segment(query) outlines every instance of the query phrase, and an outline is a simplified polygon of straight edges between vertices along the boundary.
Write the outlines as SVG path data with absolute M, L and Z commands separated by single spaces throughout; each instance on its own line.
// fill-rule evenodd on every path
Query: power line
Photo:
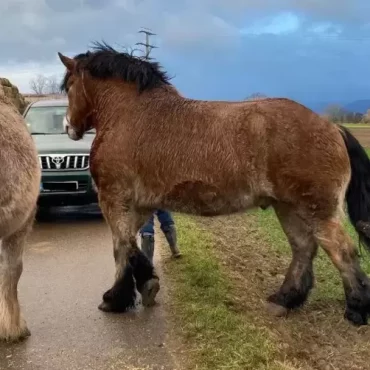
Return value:
M 145 47 L 145 58 L 149 60 L 150 59 L 152 59 L 149 56 L 153 48 L 158 48 L 157 46 L 153 45 L 150 44 L 149 41 L 150 36 L 155 36 L 156 34 L 152 32 L 151 31 L 151 30 L 147 28 L 143 28 L 137 33 L 141 33 L 145 34 L 145 43 L 141 42 L 136 43 L 136 45 L 140 45 Z

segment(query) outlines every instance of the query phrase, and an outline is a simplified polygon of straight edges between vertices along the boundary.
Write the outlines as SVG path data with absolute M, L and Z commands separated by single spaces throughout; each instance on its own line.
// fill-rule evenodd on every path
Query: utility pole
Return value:
M 142 33 L 145 34 L 145 43 L 139 42 L 135 44 L 138 45 L 145 46 L 145 57 L 147 60 L 152 59 L 149 57 L 150 51 L 151 53 L 152 49 L 157 48 L 156 46 L 150 44 L 149 41 L 150 36 L 154 36 L 157 34 L 152 33 L 151 30 L 142 28 L 138 33 Z

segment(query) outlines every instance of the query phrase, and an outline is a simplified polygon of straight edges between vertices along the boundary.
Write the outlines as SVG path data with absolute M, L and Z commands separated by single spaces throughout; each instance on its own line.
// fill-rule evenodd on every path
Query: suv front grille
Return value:
M 58 154 L 51 154 L 49 155 L 39 155 L 40 168 L 44 171 L 66 171 L 81 170 L 85 170 L 89 168 L 89 155 L 83 154 L 74 154 L 70 155 Z

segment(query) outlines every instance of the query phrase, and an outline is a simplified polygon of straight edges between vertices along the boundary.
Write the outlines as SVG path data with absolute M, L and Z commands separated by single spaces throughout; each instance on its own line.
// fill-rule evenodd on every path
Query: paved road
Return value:
M 25 254 L 24 270 L 19 287 L 22 308 L 32 334 L 26 341 L 18 344 L 0 344 L 0 370 L 35 370 L 125 370 L 157 369 L 174 370 L 175 366 L 166 342 L 165 314 L 160 304 L 163 293 L 159 293 L 157 306 L 145 310 L 140 306 L 136 311 L 124 314 L 106 314 L 97 309 L 102 293 L 113 283 L 114 267 L 110 232 L 98 211 L 89 209 L 84 212 L 65 209 L 63 213 L 59 212 L 36 224 Z

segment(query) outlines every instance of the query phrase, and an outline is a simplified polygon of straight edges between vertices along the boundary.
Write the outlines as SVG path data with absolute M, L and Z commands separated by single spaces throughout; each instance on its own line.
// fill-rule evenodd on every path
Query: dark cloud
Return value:
M 133 46 L 144 37 L 136 32 L 141 26 L 150 27 L 158 34 L 152 42 L 161 47 L 152 53 L 175 76 L 174 83 L 185 93 L 194 97 L 239 99 L 257 90 L 271 95 L 284 95 L 304 99 L 314 96 L 323 97 L 329 94 L 338 98 L 351 96 L 355 98 L 370 94 L 367 84 L 368 61 L 370 57 L 370 43 L 368 15 L 370 10 L 370 2 L 363 0 L 190 0 L 176 1 L 165 0 L 0 0 L 1 23 L 0 42 L 0 74 L 6 73 L 6 66 L 12 65 L 12 74 L 17 63 L 36 62 L 39 66 L 57 63 L 57 51 L 72 55 L 86 50 L 93 40 L 104 40 L 115 45 Z M 259 20 L 269 21 L 280 12 L 287 12 L 297 15 L 298 29 L 285 34 L 261 32 L 257 35 L 243 34 L 239 30 L 250 28 Z

